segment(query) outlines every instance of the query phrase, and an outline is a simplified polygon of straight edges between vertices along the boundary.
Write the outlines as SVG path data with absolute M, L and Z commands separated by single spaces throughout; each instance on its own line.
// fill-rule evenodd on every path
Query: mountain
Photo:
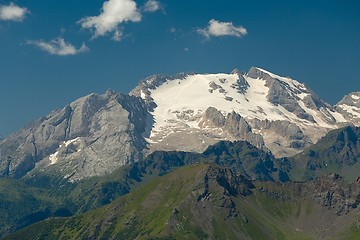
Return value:
M 0 177 L 10 176 L 17 178 L 40 171 L 63 177 L 71 181 L 76 181 L 86 177 L 102 175 L 112 172 L 120 166 L 134 162 L 142 159 L 142 152 L 146 147 L 146 143 L 141 135 L 145 130 L 147 112 L 143 105 L 142 101 L 135 97 L 109 91 L 102 95 L 91 94 L 77 100 L 60 110 L 56 110 L 45 117 L 29 124 L 19 131 L 4 139 L 0 144 Z
M 346 184 L 338 175 L 330 175 L 308 183 L 292 183 L 279 185 L 271 182 L 253 182 L 241 175 L 234 174 L 231 170 L 210 164 L 198 164 L 184 167 L 152 181 L 140 188 L 106 206 L 90 212 L 69 218 L 54 218 L 35 224 L 3 239 L 358 239 L 360 232 L 357 221 L 359 214 L 355 208 L 360 204 L 356 198 L 360 192 L 360 187 L 359 183 Z
M 344 116 L 344 118 L 351 122 L 359 122 L 360 120 L 360 92 L 354 92 L 344 96 L 344 97 L 340 102 L 336 104 L 336 110 Z
M 349 126 L 344 128 L 331 131 L 314 145 L 307 148 L 299 154 L 289 159 L 292 167 L 292 179 L 305 181 L 325 174 L 336 173 L 341 175 L 349 181 L 354 181 L 360 177 L 360 127 Z
M 220 140 L 247 140 L 257 147 L 266 147 L 277 157 L 294 155 L 315 142 L 330 130 L 338 128 L 350 122 L 359 126 L 358 119 L 349 118 L 345 119 L 336 109 L 320 99 L 317 95 L 303 84 L 289 78 L 281 77 L 259 68 L 251 68 L 246 74 L 236 70 L 229 74 L 183 74 L 171 77 L 161 75 L 150 77 L 141 82 L 130 94 L 144 99 L 153 118 L 153 126 L 148 141 L 150 150 L 171 150 L 202 151 L 208 146 Z
M 135 188 L 143 185 L 149 181 L 184 166 L 199 163 L 215 163 L 220 166 L 228 167 L 235 173 L 242 174 L 247 178 L 258 180 L 275 181 L 284 182 L 289 181 L 289 162 L 284 159 L 276 159 L 269 153 L 257 148 L 246 142 L 241 141 L 233 142 L 222 142 L 210 147 L 203 153 L 157 151 L 150 154 L 144 159 L 135 163 L 120 167 L 110 174 L 97 177 L 89 177 L 78 181 L 70 182 L 66 179 L 60 178 L 54 178 L 45 172 L 38 172 L 30 177 L 24 177 L 20 179 L 6 178 L 0 180 L 0 216 L 0 237 L 8 234 L 31 224 L 51 217 L 70 216 L 98 208 L 113 201 L 118 197 L 128 194 Z
M 358 175 L 357 164 L 360 134 L 360 128 L 349 127 L 332 131 L 311 148 L 320 150 L 315 154 L 319 158 L 308 159 L 299 155 L 289 159 L 283 158 L 277 159 L 269 152 L 259 149 L 245 141 L 221 141 L 209 147 L 201 154 L 197 153 L 173 151 L 156 151 L 148 155 L 145 159 L 132 164 L 121 167 L 110 174 L 103 176 L 86 178 L 79 181 L 71 182 L 61 178 L 59 182 L 55 181 L 45 173 L 19 179 L 0 179 L 0 194 L 2 201 L 0 208 L 0 213 L 3 217 L 0 221 L 0 236 L 4 236 L 28 225 L 51 217 L 68 216 L 86 212 L 112 202 L 119 197 L 132 192 L 138 187 L 148 183 L 179 168 L 189 165 L 205 163 L 225 167 L 234 174 L 241 175 L 245 178 L 255 180 L 252 184 L 271 187 L 267 192 L 273 197 L 278 197 L 279 192 L 274 192 L 274 187 L 287 192 L 281 193 L 282 198 L 288 198 L 288 191 L 295 192 L 294 199 L 298 198 L 301 191 L 306 187 L 306 191 L 302 196 L 313 196 L 309 199 L 330 209 L 336 209 L 336 214 L 345 215 L 358 205 L 360 194 L 353 183 L 349 188 L 344 179 L 348 182 L 354 182 Z M 338 159 L 342 159 L 337 168 L 332 167 L 323 172 L 321 163 L 335 158 L 334 149 L 339 149 Z M 334 188 L 332 181 L 341 183 L 341 188 Z M 348 166 L 350 160 L 355 159 L 355 165 Z M 315 169 L 306 169 L 305 166 L 319 166 Z M 257 216 L 256 218 L 261 224 L 264 219 Z M 309 216 L 308 221 L 312 221 L 317 216 Z M 291 199 L 291 208 L 297 209 Z M 322 192 L 311 193 L 309 189 Z M 293 182 L 293 180 L 299 180 L 308 182 Z M 347 167 L 347 172 L 340 170 Z M 339 220 L 333 216 L 335 223 Z M 328 178 L 322 175 L 328 173 Z M 343 179 L 339 174 L 345 174 Z M 305 149 L 304 153 L 311 152 Z M 256 208 L 263 209 L 260 205 Z M 295 189 L 289 189 L 289 185 Z
M 276 159 L 270 152 L 263 151 L 245 141 L 237 141 L 233 142 L 225 141 L 221 141 L 209 147 L 201 154 L 200 162 L 215 163 L 220 166 L 228 167 L 236 173 L 241 174 L 250 179 L 256 180 L 267 181 L 286 182 L 290 180 L 288 174 L 291 168 L 290 162 L 285 158 Z
M 305 85 L 286 77 L 281 77 L 259 68 L 252 68 L 246 73 L 235 70 L 230 74 L 179 74 L 174 76 L 156 75 L 143 80 L 127 95 L 109 91 L 102 95 L 93 94 L 80 98 L 65 107 L 29 124 L 22 129 L 0 141 L 0 177 L 30 178 L 45 174 L 57 178 L 73 182 L 89 177 L 106 175 L 121 166 L 136 162 L 155 151 L 174 151 L 203 152 L 208 147 L 222 140 L 227 141 L 245 140 L 255 146 L 271 153 L 276 157 L 293 156 L 315 143 L 329 131 L 348 125 L 360 125 L 360 119 L 353 114 L 359 112 L 357 97 L 360 93 L 353 93 L 333 107 L 323 101 Z

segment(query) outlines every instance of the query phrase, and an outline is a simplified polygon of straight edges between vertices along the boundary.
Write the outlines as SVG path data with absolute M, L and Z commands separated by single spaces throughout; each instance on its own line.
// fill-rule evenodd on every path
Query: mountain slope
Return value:
M 353 181 L 360 177 L 360 128 L 351 126 L 331 131 L 314 145 L 306 149 L 301 153 L 289 159 L 292 166 L 292 175 L 293 179 L 304 180 L 312 179 L 318 176 L 331 172 L 339 174 L 350 181 Z
M 360 230 L 355 226 L 359 213 L 351 208 L 344 212 L 338 211 L 343 202 L 354 198 L 360 192 L 359 184 L 346 185 L 341 179 L 331 176 L 319 179 L 308 184 L 302 183 L 295 183 L 279 185 L 272 183 L 252 182 L 240 175 L 235 175 L 231 170 L 213 165 L 199 164 L 179 169 L 147 184 L 142 187 L 104 207 L 87 213 L 70 218 L 54 218 L 31 226 L 4 239 L 146 239 L 285 239 L 344 239 L 350 236 L 354 238 L 359 236 Z M 350 194 L 344 195 L 340 193 L 344 190 Z M 355 207 L 360 203 L 355 202 Z
M 111 173 L 104 176 L 90 177 L 74 182 L 70 182 L 63 178 L 49 176 L 46 172 L 38 172 L 20 179 L 0 179 L 0 194 L 2 201 L 0 205 L 0 215 L 4 216 L 0 222 L 0 237 L 33 223 L 54 216 L 67 216 L 85 212 L 100 207 L 113 201 L 118 197 L 129 193 L 134 187 L 142 185 L 151 180 L 175 170 L 180 167 L 201 162 L 214 163 L 231 168 L 235 173 L 242 174 L 249 178 L 260 180 L 275 181 L 283 182 L 288 181 L 289 166 L 287 161 L 275 159 L 271 154 L 255 147 L 246 142 L 220 142 L 208 148 L 204 153 L 174 152 L 157 151 L 150 154 L 143 160 L 129 165 L 123 166 Z
M 290 163 L 286 158 L 277 159 L 269 152 L 263 151 L 245 141 L 237 141 L 233 142 L 221 141 L 209 147 L 201 154 L 201 162 L 212 163 L 232 169 L 235 173 L 243 175 L 250 179 L 265 181 L 286 182 L 290 180 L 288 174 L 291 168 Z
M 30 171 L 44 171 L 74 181 L 87 177 L 101 175 L 111 172 L 121 166 L 142 159 L 142 151 L 147 144 L 141 135 L 145 131 L 146 111 L 141 102 L 137 98 L 108 91 L 105 95 L 91 94 L 79 99 L 62 109 L 53 112 L 47 116 L 35 122 L 31 123 L 23 129 L 4 139 L 0 144 L 0 176 L 11 176 L 19 179 Z
M 35 222 L 43 220 L 50 215 L 51 210 L 56 204 L 56 200 L 50 197 L 46 190 L 33 187 L 14 179 L 0 179 L 0 211 L 1 215 L 0 220 L 0 237 L 7 233 L 10 233 L 27 226 Z M 59 214 L 56 216 L 65 216 L 60 214 Z
M 236 71 L 229 74 L 195 74 L 170 77 L 161 75 L 148 78 L 141 82 L 130 94 L 140 97 L 147 103 L 149 110 L 153 116 L 153 125 L 149 139 L 150 149 L 157 150 L 161 149 L 170 150 L 202 151 L 208 146 L 220 140 L 247 140 L 257 147 L 267 146 L 277 157 L 293 155 L 316 141 L 330 130 L 338 127 L 353 119 L 347 120 L 331 106 L 323 101 L 303 84 L 289 78 L 281 77 L 259 68 L 251 68 L 246 74 Z M 355 118 L 355 122 L 359 123 Z
M 336 110 L 344 116 L 344 118 L 358 126 L 360 125 L 359 123 L 360 119 L 360 92 L 354 92 L 344 96 L 344 97 L 340 102 L 336 104 Z

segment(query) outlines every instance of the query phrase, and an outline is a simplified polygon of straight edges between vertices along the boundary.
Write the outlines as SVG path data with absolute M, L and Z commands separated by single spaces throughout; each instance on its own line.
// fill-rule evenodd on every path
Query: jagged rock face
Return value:
M 223 136 L 219 135 L 219 137 L 237 139 L 246 140 L 255 146 L 259 148 L 266 148 L 262 136 L 258 134 L 253 133 L 251 127 L 244 118 L 243 119 L 240 115 L 233 111 L 225 116 L 218 110 L 213 107 L 209 107 L 205 112 L 202 118 L 199 123 L 199 127 L 202 129 L 211 128 L 220 128 L 224 130 L 222 133 Z
M 360 92 L 354 92 L 344 96 L 344 97 L 340 102 L 336 104 L 336 110 L 342 114 L 347 120 L 357 126 L 360 126 Z
M 236 70 L 235 70 L 230 74 L 237 74 L 238 76 L 238 80 L 233 85 L 234 88 L 238 90 L 238 93 L 242 93 L 242 94 L 246 93 L 246 91 L 250 86 L 249 84 L 244 77 L 242 73 Z
M 314 116 L 311 115 L 307 109 L 319 111 L 317 115 L 320 119 L 326 123 L 331 124 L 335 124 L 336 120 L 332 114 L 334 110 L 330 105 L 324 102 L 313 92 L 304 85 L 288 78 L 280 77 L 260 69 L 256 68 L 251 68 L 247 75 L 250 77 L 255 78 L 263 79 L 266 81 L 266 85 L 269 89 L 267 96 L 268 101 L 275 105 L 281 105 L 288 111 L 295 114 L 298 118 L 306 120 L 313 123 L 316 123 Z
M 255 187 L 251 181 L 241 175 L 239 176 L 235 174 L 230 170 L 211 165 L 208 167 L 203 169 L 197 174 L 193 183 L 191 193 L 174 209 L 173 214 L 168 221 L 167 225 L 171 232 L 175 230 L 179 224 L 179 220 L 177 216 L 178 212 L 182 212 L 186 209 L 192 216 L 191 221 L 194 221 L 201 231 L 208 233 L 210 239 L 214 237 L 212 236 L 213 228 L 213 221 L 215 221 L 215 217 L 220 217 L 227 221 L 238 216 L 238 207 L 234 200 L 236 198 L 241 198 L 252 194 L 252 191 Z
M 344 128 L 331 131 L 324 137 L 319 140 L 315 145 L 305 149 L 305 150 L 290 159 L 293 167 L 293 172 L 295 172 L 295 176 L 299 176 L 298 180 L 305 180 L 313 179 L 324 174 L 327 174 L 331 172 L 335 172 L 343 176 L 348 180 L 353 181 L 360 176 L 358 172 L 360 168 L 360 127 L 349 126 Z
M 247 196 L 252 193 L 251 189 L 255 187 L 251 181 L 242 175 L 237 175 L 229 169 L 220 167 L 214 164 L 206 168 L 201 171 L 198 175 L 194 182 L 193 192 L 196 197 L 197 201 L 201 201 L 209 197 L 209 195 L 213 187 L 220 188 L 223 190 L 219 192 L 221 192 L 228 196 Z
M 233 170 L 234 172 L 239 173 L 250 179 L 254 179 L 264 181 L 273 181 L 284 182 L 289 181 L 289 177 L 287 173 L 291 169 L 290 163 L 286 158 L 280 159 L 275 159 L 273 155 L 269 152 L 266 152 L 255 147 L 248 142 L 244 141 L 226 142 L 228 141 L 221 141 L 207 148 L 201 155 L 205 162 L 211 162 L 221 166 L 225 166 Z
M 141 151 L 145 148 L 146 143 L 141 135 L 145 130 L 147 112 L 141 101 L 137 98 L 108 91 L 105 95 L 93 94 L 83 97 L 60 110 L 56 111 L 41 119 L 28 125 L 23 129 L 2 141 L 0 145 L 0 170 L 1 176 L 11 176 L 19 178 L 31 171 L 31 175 L 37 171 L 47 171 L 64 176 L 71 181 L 91 176 L 101 175 L 111 172 L 120 166 L 142 159 Z
M 259 147 L 263 144 L 278 157 L 291 156 L 296 154 L 306 147 L 316 142 L 330 130 L 349 124 L 347 120 L 331 106 L 324 102 L 320 98 L 304 85 L 292 79 L 278 76 L 259 68 L 252 68 L 246 73 L 235 70 L 230 74 L 199 74 L 183 75 L 176 77 L 156 76 L 143 80 L 130 94 L 140 97 L 145 101 L 152 116 L 149 121 L 153 124 L 148 137 L 150 151 L 159 150 L 180 150 L 201 152 L 208 146 L 220 140 L 247 140 Z
M 312 192 L 312 197 L 316 203 L 320 204 L 324 208 L 328 210 L 333 210 L 338 215 L 343 215 L 348 213 L 352 210 L 358 207 L 360 203 L 360 182 L 354 182 L 350 184 L 346 183 L 342 177 L 336 174 L 329 174 L 328 176 L 324 176 L 319 178 L 314 181 L 308 183 L 306 187 L 307 187 L 309 192 Z
M 251 121 L 251 122 L 255 129 L 260 129 L 260 132 L 266 132 L 266 136 L 265 141 L 269 149 L 275 149 L 272 153 L 282 156 L 286 156 L 293 155 L 297 153 L 302 149 L 311 145 L 312 145 L 313 141 L 310 137 L 311 136 L 309 132 L 306 134 L 297 124 L 287 121 L 282 121 L 278 120 L 274 121 L 270 121 L 266 120 L 262 121 L 255 119 Z

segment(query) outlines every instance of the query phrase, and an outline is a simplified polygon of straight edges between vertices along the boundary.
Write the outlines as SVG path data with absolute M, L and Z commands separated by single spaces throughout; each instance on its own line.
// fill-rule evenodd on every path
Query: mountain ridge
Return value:
M 182 239 L 186 238 L 197 239 L 265 239 L 346 239 L 358 237 L 360 232 L 356 225 L 359 214 L 350 203 L 355 195 L 359 193 L 359 182 L 348 185 L 343 183 L 342 179 L 335 175 L 325 176 L 309 183 L 291 183 L 283 185 L 263 182 L 253 182 L 241 175 L 237 175 L 229 169 L 210 164 L 194 164 L 196 165 L 182 167 L 157 179 L 101 208 L 69 218 L 52 218 L 33 225 L 3 239 L 113 239 Z M 341 203 L 349 200 L 350 205 L 345 209 Z M 360 202 L 354 202 L 355 206 Z
M 252 68 L 246 73 L 235 70 L 230 74 L 208 74 L 182 73 L 174 76 L 156 75 L 141 81 L 128 95 L 109 91 L 102 95 L 90 94 L 77 100 L 63 108 L 27 125 L 22 129 L 0 141 L 0 175 L 19 178 L 26 175 L 30 176 L 39 171 L 43 171 L 61 176 L 70 181 L 77 181 L 85 177 L 104 175 L 123 165 L 138 161 L 145 155 L 157 150 L 202 152 L 209 146 L 221 140 L 233 141 L 245 140 L 260 148 L 271 151 L 277 157 L 294 155 L 313 144 L 330 130 L 349 124 L 360 125 L 360 120 L 349 113 L 344 117 L 335 109 L 341 109 L 346 114 L 350 106 L 352 112 L 358 109 L 357 93 L 352 93 L 333 108 L 324 102 L 303 84 L 289 78 L 281 77 L 259 68 Z
M 0 206 L 0 210 L 7 218 L 0 220 L 0 235 L 5 234 L 31 223 L 54 216 L 69 216 L 97 208 L 112 202 L 118 197 L 128 193 L 152 180 L 189 165 L 210 164 L 225 168 L 237 175 L 241 175 L 257 184 L 276 186 L 281 189 L 288 189 L 288 185 L 297 185 L 290 191 L 299 196 L 299 191 L 305 188 L 311 196 L 312 201 L 314 201 L 327 211 L 336 211 L 337 215 L 345 217 L 359 205 L 359 188 L 358 171 L 356 167 L 360 161 L 360 155 L 355 153 L 360 135 L 359 128 L 348 127 L 330 132 L 324 139 L 331 139 L 324 142 L 323 138 L 311 148 L 317 149 L 316 158 L 311 158 L 311 166 L 317 166 L 317 169 L 306 169 L 307 163 L 307 149 L 303 150 L 306 156 L 296 155 L 299 159 L 295 161 L 285 158 L 277 159 L 273 157 L 271 153 L 257 148 L 246 141 L 221 141 L 210 147 L 201 154 L 192 152 L 162 151 L 156 151 L 150 154 L 143 160 L 129 165 L 123 166 L 111 173 L 104 176 L 87 178 L 74 182 L 69 182 L 61 177 L 52 178 L 45 172 L 39 172 L 35 175 L 24 177 L 18 180 L 10 178 L 6 179 L 0 179 L 0 194 L 4 203 Z M 333 168 L 323 171 L 324 164 L 328 164 L 336 158 L 333 152 L 340 153 L 342 166 L 346 168 L 348 163 L 355 162 L 345 172 L 338 168 Z M 265 192 L 277 201 L 287 199 L 286 193 L 279 199 L 279 194 L 270 187 Z M 301 175 L 303 169 L 313 172 L 313 174 Z M 294 169 L 301 174 L 294 175 Z M 298 166 L 302 161 L 304 166 Z M 306 176 L 314 176 L 307 179 Z M 332 151 L 338 149 L 342 151 Z M 356 154 L 346 154 L 352 152 Z M 311 230 L 309 225 L 307 230 Z

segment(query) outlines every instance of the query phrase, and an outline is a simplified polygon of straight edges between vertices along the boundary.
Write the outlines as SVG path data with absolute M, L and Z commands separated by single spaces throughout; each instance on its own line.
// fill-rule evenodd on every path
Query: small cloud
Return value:
M 240 26 L 236 26 L 231 22 L 220 22 L 216 20 L 213 19 L 209 21 L 209 26 L 203 29 L 198 29 L 197 32 L 208 38 L 212 37 L 231 36 L 235 37 L 239 37 L 239 38 L 244 36 L 247 34 L 247 30 L 244 27 Z
M 21 22 L 29 12 L 27 9 L 28 8 L 23 8 L 16 5 L 14 3 L 10 3 L 10 5 L 0 5 L 0 20 L 9 21 L 16 21 Z
M 118 28 L 118 29 L 115 30 L 112 38 L 114 41 L 121 41 L 123 38 L 123 30 Z
M 132 22 L 137 22 L 141 21 L 141 15 L 138 11 L 136 4 L 133 0 L 109 0 L 105 2 L 104 1 L 100 15 L 96 16 L 86 17 L 78 21 L 79 24 L 81 24 L 82 28 L 85 28 L 94 30 L 93 38 L 106 35 L 112 32 L 113 34 L 113 39 L 120 40 L 122 35 L 119 29 L 119 25 L 122 23 L 131 21 Z
M 155 12 L 164 8 L 162 6 L 158 1 L 154 0 L 150 0 L 148 1 L 147 1 L 143 7 L 143 11 L 146 12 Z
M 174 27 L 171 27 L 169 31 L 172 33 L 174 33 L 178 30 Z
M 27 44 L 32 45 L 33 45 L 48 53 L 52 55 L 65 56 L 70 55 L 74 55 L 90 51 L 90 49 L 83 43 L 81 47 L 77 49 L 71 44 L 66 42 L 63 38 L 59 37 L 48 42 L 46 42 L 42 40 L 31 41 L 27 41 Z
M 122 33 L 123 35 L 122 31 L 118 30 L 116 30 L 113 35 L 112 39 L 115 41 L 121 41 L 122 39 Z
M 185 53 L 186 52 L 189 52 L 190 51 L 189 48 L 185 47 L 187 48 L 184 48 Z

